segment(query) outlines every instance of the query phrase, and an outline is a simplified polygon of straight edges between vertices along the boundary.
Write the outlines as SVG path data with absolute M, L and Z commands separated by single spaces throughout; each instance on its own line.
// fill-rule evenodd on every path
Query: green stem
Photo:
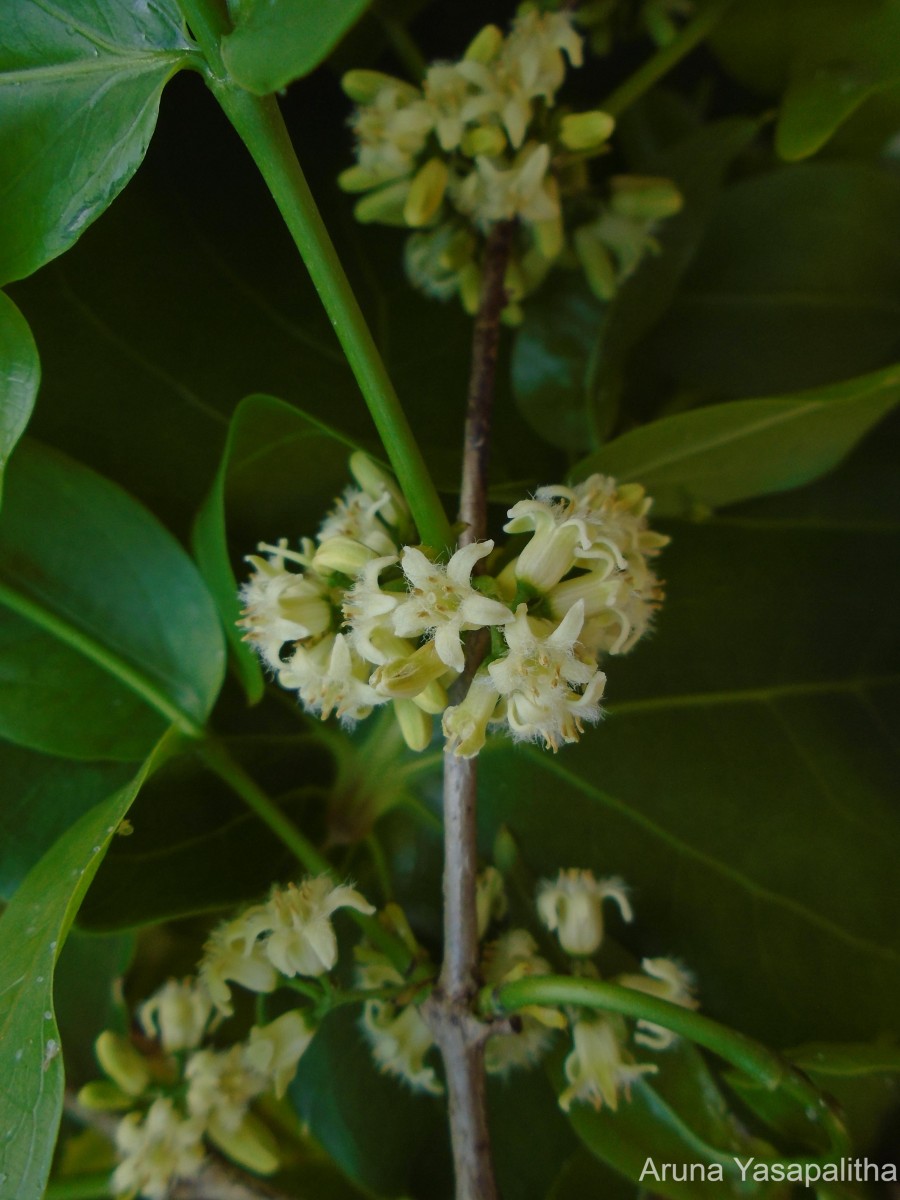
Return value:
M 181 8 L 210 66 L 206 81 L 259 168 L 305 264 L 351 367 L 411 510 L 421 539 L 439 552 L 449 548 L 452 542 L 451 530 L 438 493 L 302 171 L 275 98 L 254 96 L 227 80 L 218 44 L 227 27 L 224 15 L 214 7 L 213 0 L 180 0 Z
M 619 1013 L 630 1018 L 651 1021 L 713 1052 L 757 1081 L 769 1091 L 780 1089 L 814 1115 L 827 1135 L 832 1153 L 837 1157 L 850 1154 L 851 1148 L 847 1132 L 839 1116 L 807 1077 L 779 1055 L 742 1034 L 732 1030 L 707 1017 L 664 1000 L 612 983 L 566 976 L 542 976 L 523 979 L 502 986 L 496 990 L 484 989 L 479 1002 L 487 1014 L 504 1015 L 532 1005 L 577 1006 Z
M 198 747 L 199 753 L 208 768 L 221 778 L 272 831 L 310 873 L 335 877 L 330 863 L 284 814 L 279 807 L 232 756 L 223 744 L 209 735 Z M 388 931 L 374 917 L 348 908 L 348 913 L 372 943 L 378 947 L 398 970 L 405 973 L 411 962 L 411 955 L 403 942 Z
M 375 3 L 372 10 L 395 54 L 414 80 L 418 82 L 424 77 L 427 67 L 427 61 L 413 38 L 410 34 L 405 23 L 395 17 L 384 3 Z
M 734 0 L 713 0 L 667 45 L 661 48 L 596 107 L 618 118 L 624 111 L 657 82 L 708 35 Z
M 44 1200 L 102 1200 L 113 1195 L 110 1173 L 52 1179 L 48 1182 L 44 1195 Z

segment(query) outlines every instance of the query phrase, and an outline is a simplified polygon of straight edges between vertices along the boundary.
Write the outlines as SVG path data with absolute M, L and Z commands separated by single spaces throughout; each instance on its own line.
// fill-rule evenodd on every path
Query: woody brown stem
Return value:
M 456 1200 L 497 1200 L 488 1128 L 484 1065 L 485 1024 L 472 1013 L 478 986 L 478 940 L 476 902 L 477 852 L 476 798 L 477 788 L 477 761 L 444 754 L 444 958 L 438 985 L 427 1005 L 427 1015 L 444 1060 L 448 1086 L 451 1134 L 456 1182 Z M 481 299 L 475 324 L 466 418 L 459 518 L 464 525 L 459 541 L 462 546 L 484 538 L 487 530 L 487 498 L 491 421 L 500 330 L 500 315 L 506 303 L 504 281 L 514 226 L 508 222 L 495 226 L 487 241 Z M 464 691 L 485 652 L 484 639 L 472 635 L 466 647 L 466 669 L 459 689 Z

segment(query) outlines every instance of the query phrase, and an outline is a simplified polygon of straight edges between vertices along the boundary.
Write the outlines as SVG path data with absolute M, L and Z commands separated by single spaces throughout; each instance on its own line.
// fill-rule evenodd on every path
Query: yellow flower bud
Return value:
M 424 712 L 413 700 L 400 699 L 394 701 L 394 712 L 405 741 L 408 747 L 415 752 L 420 752 L 426 749 L 431 741 L 433 730 L 433 723 L 431 717 Z
M 448 166 L 441 158 L 433 157 L 420 168 L 410 186 L 404 205 L 404 220 L 412 227 L 420 227 L 426 225 L 438 211 L 442 203 L 446 189 L 449 176 Z
M 484 27 L 469 44 L 463 56 L 465 60 L 486 64 L 490 63 L 496 56 L 502 46 L 504 39 L 502 31 L 495 25 L 491 24 Z
M 393 226 L 406 227 L 404 212 L 405 203 L 411 185 L 407 178 L 399 182 L 383 187 L 364 196 L 354 206 L 354 215 L 362 224 L 379 223 Z
M 382 72 L 363 69 L 354 69 L 344 74 L 341 81 L 341 86 L 346 95 L 357 104 L 371 104 L 381 90 L 387 87 L 397 90 L 407 99 L 413 99 L 419 95 L 418 90 L 411 84 Z
M 463 135 L 460 145 L 463 153 L 471 158 L 482 156 L 490 158 L 498 156 L 506 149 L 507 141 L 505 134 L 499 126 L 489 125 L 484 125 L 467 130 Z
M 100 1066 L 109 1078 L 130 1096 L 139 1096 L 150 1082 L 150 1073 L 147 1062 L 127 1039 L 111 1031 L 104 1031 L 97 1039 L 95 1045 L 95 1053 Z
M 446 689 L 438 680 L 432 680 L 412 701 L 425 713 L 433 715 L 441 714 L 447 708 L 448 698 Z
M 108 1080 L 98 1080 L 90 1083 L 81 1088 L 77 1095 L 77 1103 L 85 1108 L 96 1111 L 122 1111 L 132 1108 L 134 1101 L 134 1097 L 125 1093 L 114 1083 Z
M 433 681 L 437 679 L 447 671 L 447 667 L 437 654 L 434 641 L 430 640 L 407 658 L 391 662 L 378 668 L 372 676 L 370 682 L 380 694 L 396 699 L 413 699 Z
M 277 1171 L 280 1165 L 277 1142 L 267 1126 L 252 1113 L 246 1113 L 237 1129 L 231 1129 L 214 1114 L 210 1119 L 206 1132 L 211 1141 L 234 1162 L 260 1175 L 269 1175 Z
M 676 214 L 683 207 L 683 197 L 674 183 L 667 178 L 634 176 L 614 176 L 610 182 L 612 190 L 610 207 L 617 215 L 644 221 L 659 220 Z
M 583 226 L 574 232 L 575 251 L 584 271 L 589 286 L 598 299 L 609 302 L 614 296 L 617 289 L 616 270 L 609 252 L 600 240 L 595 237 L 590 226 Z
M 325 539 L 313 557 L 313 567 L 320 574 L 328 575 L 334 571 L 354 579 L 367 564 L 378 557 L 377 552 L 357 540 L 344 536 L 338 536 Z
M 365 192 L 381 184 L 384 180 L 383 176 L 373 171 L 359 165 L 355 165 L 346 169 L 339 174 L 337 181 L 339 186 L 343 191 L 351 193 Z
M 598 109 L 582 113 L 565 115 L 560 124 L 560 140 L 569 150 L 582 151 L 596 149 L 606 141 L 614 129 L 615 121 L 611 115 Z

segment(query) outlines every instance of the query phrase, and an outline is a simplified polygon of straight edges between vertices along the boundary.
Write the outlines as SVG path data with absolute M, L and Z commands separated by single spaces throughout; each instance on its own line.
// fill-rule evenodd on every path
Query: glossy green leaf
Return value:
M 212 488 L 197 517 L 192 540 L 195 556 L 219 608 L 241 681 L 251 701 L 261 698 L 264 683 L 257 657 L 247 648 L 235 623 L 239 617 L 238 584 L 235 568 L 246 554 L 255 552 L 258 541 L 274 542 L 284 535 L 295 545 L 301 536 L 313 536 L 327 508 L 351 481 L 346 463 L 355 446 L 341 435 L 299 410 L 269 396 L 252 396 L 242 401 L 233 415 L 223 456 Z M 245 577 L 247 568 L 241 563 L 240 578 Z M 235 553 L 229 553 L 229 537 Z
M 132 928 L 158 921 L 230 908 L 262 896 L 274 882 L 297 879 L 297 860 L 223 782 L 188 752 L 163 766 L 145 786 L 131 813 L 134 834 L 114 842 L 81 909 L 79 924 L 85 928 L 102 931 Z M 326 795 L 334 774 L 333 760 L 320 744 L 305 736 L 244 738 L 229 746 L 248 771 L 311 836 L 323 837 Z
M 863 164 L 811 163 L 782 168 L 741 181 L 724 193 L 715 216 L 670 311 L 645 349 L 661 372 L 707 395 L 735 397 L 775 395 L 829 383 L 883 367 L 900 358 L 900 180 L 887 171 Z
M 40 365 L 37 349 L 27 322 L 13 302 L 4 293 L 0 293 L 0 480 L 9 455 L 28 424 L 40 380 Z
M 900 4 L 895 0 L 863 0 L 849 5 L 840 0 L 746 0 L 734 7 L 714 33 L 713 43 L 725 62 L 742 80 L 767 92 L 783 91 L 776 133 L 776 150 L 785 159 L 799 159 L 815 153 L 833 134 L 837 128 L 869 98 L 900 83 L 896 47 L 900 33 Z
M 314 0 L 242 0 L 235 31 L 223 39 L 222 52 L 226 67 L 238 84 L 259 95 L 270 93 L 309 73 L 324 60 L 367 8 L 370 0 L 331 0 L 326 5 Z
M 0 805 L 0 840 L 3 850 L 0 860 L 0 898 L 8 900 L 27 873 L 51 847 L 58 838 L 91 808 L 127 782 L 134 773 L 134 767 L 121 764 L 76 762 L 33 752 L 8 742 L 0 742 L 0 776 L 4 780 Z
M 22 745 L 77 759 L 115 759 L 132 762 L 141 759 L 165 729 L 165 719 L 114 676 L 65 642 L 9 609 L 0 607 L 0 656 L 4 665 L 0 679 L 0 735 Z
M 4 1048 L 4 1075 L 0 1098 L 0 1127 L 3 1131 L 3 1172 L 0 1188 L 1 1200 L 40 1200 L 50 1167 L 63 1101 L 63 1066 L 53 1000 L 54 966 L 78 908 L 120 820 L 127 811 L 141 782 L 141 776 L 91 809 L 59 839 L 30 872 L 0 919 L 3 952 L 0 958 L 0 1033 Z
M 190 731 L 201 727 L 219 691 L 224 663 L 223 639 L 213 603 L 192 563 L 174 540 L 150 514 L 117 487 L 74 462 L 33 442 L 21 445 L 8 469 L 6 501 L 0 523 L 0 602 L 106 672 L 157 712 Z M 132 732 L 123 730 L 129 753 L 135 744 Z M 72 732 L 63 730 L 62 742 L 68 750 Z M 50 729 L 44 730 L 43 748 L 50 748 Z M 121 729 L 120 719 L 114 712 L 112 725 Z M 38 674 L 37 696 L 43 694 Z
M 104 4 L 97 0 L 63 0 L 55 4 L 10 0 L 4 11 L 4 35 L 0 53 L 0 200 L 5 217 L 0 230 L 0 281 L 22 278 L 67 249 L 91 222 L 106 209 L 139 167 L 154 129 L 160 94 L 168 78 L 188 61 L 189 50 L 175 0 L 159 0 L 151 5 Z
M 573 454 L 585 451 L 593 442 L 589 416 L 589 376 L 600 333 L 604 307 L 589 291 L 580 276 L 556 274 L 525 307 L 525 319 L 515 338 L 511 364 L 512 386 L 521 415 L 536 432 L 549 443 Z
M 871 427 L 900 401 L 900 365 L 861 378 L 785 398 L 734 401 L 672 416 L 641 426 L 610 442 L 578 464 L 573 473 L 579 479 L 596 470 L 612 475 L 622 481 L 636 480 L 648 486 L 658 515 L 689 513 L 699 505 L 715 507 L 809 483 L 835 466 Z

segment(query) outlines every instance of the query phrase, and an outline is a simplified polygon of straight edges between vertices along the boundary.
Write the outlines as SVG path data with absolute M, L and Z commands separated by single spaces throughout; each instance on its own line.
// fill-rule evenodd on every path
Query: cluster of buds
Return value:
M 632 180 L 624 176 L 615 182 L 608 212 L 591 199 L 587 160 L 605 152 L 615 121 L 604 111 L 569 112 L 555 105 L 568 68 L 583 64 L 582 41 L 570 12 L 542 12 L 524 5 L 506 37 L 494 24 L 482 28 L 459 61 L 432 63 L 419 86 L 378 72 L 354 69 L 343 78 L 344 90 L 358 106 L 351 123 L 356 137 L 357 164 L 343 172 L 338 181 L 345 190 L 364 194 L 354 208 L 358 220 L 398 225 L 416 230 L 407 242 L 406 265 L 412 283 L 440 300 L 458 294 L 467 311 L 474 313 L 479 304 L 485 235 L 499 222 L 516 221 L 514 242 L 505 280 L 508 303 L 502 316 L 509 324 L 521 320 L 520 301 L 538 286 L 555 263 L 584 263 L 593 287 L 598 276 L 597 260 L 605 251 L 608 262 L 604 299 L 609 297 L 610 282 L 627 277 L 634 257 L 654 248 L 650 225 L 681 205 L 677 191 L 668 180 Z M 568 245 L 563 207 L 569 203 L 582 214 L 598 216 Z M 642 198 L 640 235 L 618 199 L 623 191 Z
M 375 911 L 357 891 L 319 877 L 285 889 L 275 888 L 268 901 L 215 928 L 205 949 L 196 978 L 168 981 L 137 1010 L 140 1034 L 132 1039 L 107 1030 L 96 1041 L 96 1055 L 107 1079 L 87 1084 L 78 1100 L 88 1108 L 125 1112 L 114 1133 L 119 1162 L 111 1183 L 116 1195 L 162 1200 L 176 1180 L 196 1176 L 203 1167 L 207 1142 L 243 1167 L 264 1176 L 280 1168 L 277 1142 L 251 1106 L 265 1095 L 283 1096 L 316 1029 L 308 1010 L 291 1009 L 267 1024 L 251 1026 L 247 1037 L 225 1049 L 206 1043 L 223 1017 L 233 1015 L 231 984 L 236 983 L 255 993 L 270 993 L 294 976 L 318 977 L 336 965 L 337 945 L 330 918 L 344 906 L 366 913 Z
M 598 720 L 606 676 L 599 668 L 600 655 L 627 653 L 647 630 L 663 593 L 649 562 L 669 540 L 647 527 L 650 502 L 642 487 L 595 474 L 576 487 L 548 486 L 510 508 L 505 532 L 529 535 L 519 554 L 495 549 L 493 541 L 470 543 L 441 563 L 429 548 L 401 543 L 411 528 L 408 512 L 393 480 L 358 452 L 349 462 L 359 487 L 349 489 L 323 523 L 315 543 L 304 538 L 298 551 L 262 543 L 265 557 L 251 556 L 254 573 L 242 590 L 244 635 L 284 687 L 295 690 L 307 711 L 324 719 L 333 713 L 348 723 L 367 716 L 375 707 L 391 703 L 408 746 L 421 751 L 432 741 L 432 716 L 440 713 L 448 747 L 461 757 L 475 756 L 485 744 L 488 728 L 504 729 L 517 740 L 536 741 L 554 750 L 579 738 L 585 724 Z M 448 708 L 448 689 L 465 669 L 464 635 L 489 630 L 492 644 L 461 703 Z

